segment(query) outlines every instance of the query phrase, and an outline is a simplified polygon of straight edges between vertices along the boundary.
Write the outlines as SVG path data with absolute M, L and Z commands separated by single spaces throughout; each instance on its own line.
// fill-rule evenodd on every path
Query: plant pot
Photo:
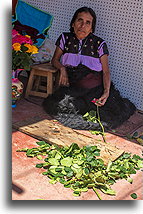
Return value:
M 12 78 L 12 108 L 15 108 L 16 107 L 16 103 L 18 99 L 19 100 L 23 92 L 24 85 L 23 84 L 18 78 Z

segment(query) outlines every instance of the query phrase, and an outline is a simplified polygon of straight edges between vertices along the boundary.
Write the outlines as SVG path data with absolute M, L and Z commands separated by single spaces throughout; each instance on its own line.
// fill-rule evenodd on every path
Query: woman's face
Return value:
M 92 25 L 93 17 L 89 14 L 91 13 L 86 12 L 82 12 L 78 14 L 76 19 L 74 23 L 72 25 L 73 29 L 74 27 L 74 32 L 76 35 L 78 39 L 84 39 L 87 35 L 88 37 L 88 34 L 92 32 Z

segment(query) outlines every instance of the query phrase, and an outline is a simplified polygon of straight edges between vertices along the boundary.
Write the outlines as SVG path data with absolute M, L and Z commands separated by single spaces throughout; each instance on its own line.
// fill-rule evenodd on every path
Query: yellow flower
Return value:
M 25 44 L 23 45 L 29 49 L 25 52 L 29 53 L 32 53 L 32 45 L 28 44 Z
M 14 43 L 12 46 L 15 51 L 20 51 L 21 49 L 21 44 L 19 43 Z
M 28 44 L 25 44 L 23 45 L 29 49 L 25 52 L 27 52 L 33 54 L 39 53 L 38 52 L 38 48 L 36 46 Z
M 36 46 L 32 45 L 32 54 L 34 54 L 38 53 L 38 48 Z
M 30 38 L 32 37 L 28 35 L 27 35 L 24 36 Z

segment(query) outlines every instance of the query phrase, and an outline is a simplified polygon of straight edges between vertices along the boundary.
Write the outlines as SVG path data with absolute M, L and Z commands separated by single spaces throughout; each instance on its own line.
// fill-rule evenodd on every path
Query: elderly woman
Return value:
M 106 127 L 115 128 L 119 126 L 133 114 L 136 108 L 129 100 L 121 97 L 119 91 L 114 88 L 113 83 L 111 83 L 108 61 L 108 56 L 109 54 L 106 42 L 101 38 L 94 34 L 96 22 L 96 14 L 91 8 L 81 7 L 75 13 L 70 24 L 70 32 L 62 33 L 56 41 L 56 49 L 52 61 L 53 66 L 59 69 L 60 73 L 59 83 L 59 87 L 54 94 L 47 97 L 44 102 L 43 105 L 47 113 L 52 115 L 63 124 L 72 128 L 79 129 L 97 129 L 99 125 L 83 120 L 82 115 L 92 110 L 96 110 L 98 104 L 101 119 Z

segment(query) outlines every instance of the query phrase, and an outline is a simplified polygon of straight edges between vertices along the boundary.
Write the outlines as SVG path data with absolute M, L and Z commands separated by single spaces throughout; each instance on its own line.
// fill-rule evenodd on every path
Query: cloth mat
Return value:
M 109 130 L 110 133 L 113 133 L 118 136 L 124 137 L 128 135 L 130 135 L 134 132 L 139 128 L 143 126 L 143 113 L 139 111 L 136 111 L 131 117 L 120 126 L 117 128 L 113 130 Z M 44 101 L 44 98 L 37 97 L 31 96 L 30 95 L 28 99 L 26 99 L 26 100 L 37 105 L 42 106 L 42 102 Z
M 53 18 L 55 17 L 49 13 L 33 6 L 28 3 L 19 0 L 17 3 L 16 8 L 16 19 L 14 21 L 18 20 L 21 24 L 29 26 L 34 28 L 38 30 L 39 32 L 39 34 L 44 34 L 47 38 L 48 34 L 47 31 L 48 31 L 52 24 Z M 44 40 L 45 39 L 38 38 L 37 41 L 39 41 L 35 44 L 39 47 L 41 46 Z
M 44 115 L 38 115 L 28 119 L 21 121 L 13 123 L 13 128 L 14 128 L 37 139 L 40 140 L 53 144 L 56 144 L 60 146 L 71 145 L 72 143 L 76 143 L 81 147 L 87 145 L 96 145 L 101 150 L 100 154 L 102 155 L 99 157 L 103 159 L 105 164 L 107 164 L 110 159 L 112 161 L 118 158 L 124 151 L 119 149 L 115 146 L 108 143 L 105 143 L 101 140 L 82 134 L 77 131 L 67 127 L 63 126 L 56 121 L 54 120 L 44 119 Z

